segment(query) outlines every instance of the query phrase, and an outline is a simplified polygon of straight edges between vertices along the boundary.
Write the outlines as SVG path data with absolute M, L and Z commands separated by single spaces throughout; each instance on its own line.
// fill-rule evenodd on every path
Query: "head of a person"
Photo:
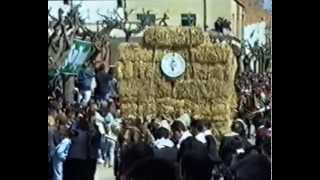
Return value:
M 59 113 L 56 118 L 56 124 L 58 125 L 62 125 L 67 124 L 68 120 L 67 115 L 66 117 L 65 113 Z
M 155 131 L 155 138 L 157 139 L 161 139 L 163 138 L 168 139 L 170 137 L 170 133 L 169 130 L 163 127 L 161 127 Z
M 56 125 L 54 117 L 50 115 L 48 115 L 48 127 L 54 127 Z
M 54 108 L 50 108 L 48 111 L 48 115 L 53 116 L 51 117 L 56 118 L 58 114 L 58 111 Z
M 71 134 L 70 133 L 69 127 L 66 125 L 59 125 L 58 128 L 59 134 L 63 137 L 70 137 Z
M 105 64 L 102 63 L 99 67 L 98 70 L 100 72 L 106 72 L 106 68 L 107 69 L 105 65 Z
M 203 121 L 205 131 L 206 130 L 212 130 L 213 129 L 213 125 L 212 121 L 206 119 L 206 120 Z
M 203 121 L 201 120 L 192 120 L 191 123 L 190 127 L 191 131 L 192 134 L 195 135 L 196 135 L 204 131 L 205 130 Z
M 231 130 L 236 133 L 237 133 L 241 136 L 245 136 L 245 129 L 244 125 L 240 122 L 238 121 L 234 121 L 231 126 Z
M 176 140 L 180 139 L 181 138 L 183 133 L 187 130 L 184 124 L 181 121 L 177 121 L 177 120 L 173 122 L 171 126 L 171 129 L 173 134 L 173 138 Z
M 73 108 L 69 107 L 70 108 L 67 108 L 65 113 L 67 118 L 70 120 L 74 120 L 75 116 L 75 110 L 74 112 Z
M 99 111 L 98 110 L 98 105 L 96 103 L 92 103 L 91 105 L 90 103 L 89 112 L 92 116 L 95 112 Z
M 89 126 L 89 118 L 87 114 L 80 114 L 79 119 L 79 125 L 80 129 L 84 130 L 88 130 Z
M 110 75 L 114 75 L 114 67 L 110 67 L 108 71 L 109 76 Z

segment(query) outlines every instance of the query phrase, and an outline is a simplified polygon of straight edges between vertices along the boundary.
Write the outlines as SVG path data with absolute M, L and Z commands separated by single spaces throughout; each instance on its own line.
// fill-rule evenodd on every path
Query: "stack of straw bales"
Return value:
M 193 116 L 214 121 L 221 133 L 225 133 L 229 131 L 230 124 L 232 116 L 237 105 L 237 99 L 234 84 L 235 73 L 237 66 L 235 58 L 230 47 L 224 47 L 220 44 L 213 44 L 206 40 L 203 32 L 199 28 L 179 27 L 174 28 L 168 27 L 152 27 L 145 31 L 142 44 L 134 43 L 124 43 L 120 45 L 119 50 L 120 54 L 117 63 L 117 75 L 120 82 L 120 97 L 122 102 L 121 109 L 124 119 L 130 115 L 138 117 L 157 117 L 163 115 L 170 116 L 174 116 L 182 110 L 186 112 L 191 111 Z M 175 52 L 180 54 L 186 60 L 186 71 L 183 76 L 176 80 L 171 81 L 166 79 L 160 69 L 160 62 L 165 53 Z

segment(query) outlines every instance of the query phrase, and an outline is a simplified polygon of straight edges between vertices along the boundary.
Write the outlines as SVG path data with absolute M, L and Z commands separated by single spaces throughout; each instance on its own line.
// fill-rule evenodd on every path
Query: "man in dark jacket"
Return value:
M 161 159 L 166 160 L 170 162 L 176 162 L 177 158 L 177 150 L 172 141 L 170 140 L 169 135 L 169 130 L 163 127 L 160 128 L 155 131 L 156 140 L 154 143 L 154 157 L 158 159 Z
M 193 120 L 191 123 L 191 130 L 192 136 L 183 141 L 179 150 L 178 155 L 178 160 L 181 164 L 182 176 L 187 180 L 201 179 L 202 180 L 211 180 L 211 173 L 213 168 L 213 164 L 209 157 L 209 153 L 206 142 L 203 142 L 205 137 L 201 138 L 201 134 L 205 130 L 202 121 L 198 120 Z
M 94 79 L 94 72 L 93 72 L 88 69 L 85 70 L 80 72 L 78 78 L 78 86 L 80 95 L 79 96 L 78 102 L 83 104 L 85 107 L 90 100 L 92 94 L 92 90 L 94 89 L 93 85 Z
M 96 89 L 96 96 L 97 100 L 107 100 L 107 95 L 110 90 L 110 86 L 112 79 L 112 78 L 111 74 L 106 71 L 106 68 L 104 64 L 103 63 L 99 69 L 98 73 L 96 75 L 97 86 Z
M 230 168 L 231 170 L 234 174 L 236 179 L 239 180 L 256 180 L 267 179 L 271 179 L 271 162 L 270 158 L 271 154 L 271 138 L 270 138 L 263 142 L 262 154 L 251 154 L 236 163 L 232 166 Z

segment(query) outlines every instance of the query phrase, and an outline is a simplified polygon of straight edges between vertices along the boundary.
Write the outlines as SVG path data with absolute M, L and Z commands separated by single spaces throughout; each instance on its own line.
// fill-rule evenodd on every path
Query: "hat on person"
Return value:
M 238 117 L 235 121 L 240 123 L 243 127 L 245 131 L 246 135 L 248 133 L 248 129 L 247 126 L 243 120 L 239 118 Z
M 177 120 L 181 122 L 186 126 L 184 127 L 189 127 L 191 123 L 191 119 L 188 113 L 185 113 L 181 115 Z
M 55 120 L 52 116 L 48 116 L 48 125 L 50 126 L 54 126 L 55 124 Z
M 128 114 L 128 119 L 132 120 L 135 119 L 135 116 L 131 114 L 129 116 Z
M 164 120 L 160 121 L 159 125 L 160 123 L 160 127 L 166 128 L 167 130 L 171 131 L 171 128 L 167 120 Z

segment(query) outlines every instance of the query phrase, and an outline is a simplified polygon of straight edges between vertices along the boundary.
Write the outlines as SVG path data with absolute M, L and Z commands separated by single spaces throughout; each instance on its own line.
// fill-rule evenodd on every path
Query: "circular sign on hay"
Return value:
M 181 55 L 177 53 L 168 53 L 162 58 L 161 63 L 161 69 L 165 76 L 166 76 L 170 79 L 175 79 L 179 77 L 185 72 L 186 66 L 185 61 Z

